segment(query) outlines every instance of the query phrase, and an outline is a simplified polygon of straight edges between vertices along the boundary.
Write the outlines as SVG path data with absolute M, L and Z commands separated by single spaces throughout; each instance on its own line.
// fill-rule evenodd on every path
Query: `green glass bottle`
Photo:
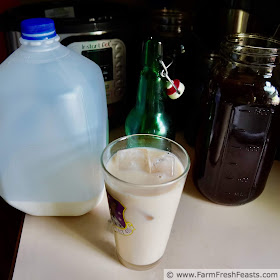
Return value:
M 131 111 L 127 117 L 125 124 L 125 131 L 127 135 L 139 133 L 140 134 L 148 133 L 163 136 L 171 139 L 175 139 L 175 131 L 173 127 L 172 120 L 166 109 L 168 96 L 166 94 L 166 79 L 161 76 L 162 66 L 160 62 L 162 59 L 163 50 L 161 42 L 154 39 L 149 39 L 145 44 L 144 48 L 143 59 L 144 64 L 140 76 L 136 105 Z

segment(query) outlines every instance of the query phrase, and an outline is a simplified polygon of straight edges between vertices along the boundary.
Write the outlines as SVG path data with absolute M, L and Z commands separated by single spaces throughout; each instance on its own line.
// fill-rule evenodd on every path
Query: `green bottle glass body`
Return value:
M 131 110 L 126 119 L 125 126 L 125 132 L 127 135 L 134 134 L 153 134 L 163 136 L 171 139 L 175 139 L 175 131 L 173 127 L 172 119 L 166 109 L 166 106 L 168 99 L 166 92 L 166 79 L 161 76 L 162 67 L 160 61 L 162 58 L 162 45 L 159 41 L 152 39 L 145 42 L 143 57 L 143 68 L 141 72 L 135 108 Z

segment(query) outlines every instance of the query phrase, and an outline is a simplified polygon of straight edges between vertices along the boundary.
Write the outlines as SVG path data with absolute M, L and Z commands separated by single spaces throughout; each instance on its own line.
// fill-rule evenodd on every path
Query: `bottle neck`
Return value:
M 161 79 L 155 81 L 148 80 L 144 77 L 141 77 L 138 89 L 138 92 L 136 104 L 136 108 L 141 111 L 144 112 L 148 112 L 151 114 L 163 112 L 165 111 L 165 106 L 164 104 L 166 99 L 165 96 L 165 89 L 166 89 L 164 81 Z
M 140 80 L 138 88 L 137 101 L 137 106 L 143 109 L 148 107 L 150 111 L 158 111 L 162 110 L 163 99 L 165 101 L 165 96 L 166 84 L 165 79 L 162 78 L 160 74 L 160 69 L 154 66 L 145 66 L 141 73 Z
M 159 41 L 152 39 L 145 42 L 143 57 L 143 64 L 144 66 L 140 76 L 140 80 L 138 88 L 137 101 L 137 107 L 142 109 L 149 108 L 150 111 L 156 111 L 161 110 L 160 105 L 164 98 L 165 82 L 160 73 L 161 73 L 162 67 L 160 63 L 160 59 L 162 59 L 162 45 Z
M 34 52 L 38 52 L 49 51 L 55 49 L 60 46 L 59 39 L 60 41 L 60 37 L 57 34 L 55 37 L 49 39 L 41 40 L 31 40 L 23 39 L 22 36 L 19 40 L 21 44 L 21 49 L 25 51 Z
M 159 62 L 162 58 L 163 51 L 161 42 L 151 39 L 152 40 L 148 40 L 145 44 L 143 56 L 143 61 L 144 67 L 151 68 L 155 71 L 160 71 L 161 67 L 160 62 Z

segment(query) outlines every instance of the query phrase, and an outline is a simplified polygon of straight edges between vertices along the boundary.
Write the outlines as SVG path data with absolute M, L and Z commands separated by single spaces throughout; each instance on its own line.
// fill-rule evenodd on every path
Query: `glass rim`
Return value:
M 133 186 L 134 188 L 143 189 L 159 188 L 171 185 L 179 181 L 185 176 L 188 174 L 190 167 L 191 161 L 190 163 L 190 158 L 187 152 L 182 145 L 181 145 L 175 141 L 165 137 L 152 134 L 131 134 L 133 135 L 128 135 L 120 137 L 114 140 L 107 145 L 104 149 L 101 155 L 101 162 L 102 168 L 105 173 L 121 183 L 127 185 Z M 163 139 L 174 144 L 176 146 L 183 152 L 187 159 L 187 163 L 186 167 L 182 166 L 184 167 L 184 171 L 180 175 L 173 179 L 169 181 L 157 184 L 146 184 L 144 187 L 143 184 L 136 183 L 132 183 L 121 179 L 115 176 L 111 173 L 108 170 L 104 164 L 103 159 L 105 152 L 118 142 L 123 141 L 129 138 L 135 137 L 139 137 L 146 136 L 154 138 L 158 138 Z M 180 159 L 176 156 L 180 161 L 182 163 Z

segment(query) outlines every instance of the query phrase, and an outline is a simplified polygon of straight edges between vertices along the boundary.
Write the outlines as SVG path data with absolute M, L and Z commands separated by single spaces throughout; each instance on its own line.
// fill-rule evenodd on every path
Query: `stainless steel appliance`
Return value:
M 8 54 L 12 52 L 19 47 L 19 39 L 21 35 L 19 31 L 21 19 L 35 17 L 49 17 L 55 20 L 57 34 L 60 36 L 62 44 L 81 54 L 95 62 L 99 65 L 102 71 L 105 84 L 108 108 L 109 118 L 116 120 L 122 112 L 122 105 L 127 86 L 126 82 L 127 68 L 126 58 L 129 51 L 128 45 L 131 40 L 132 29 L 132 25 L 128 23 L 128 16 L 131 14 L 127 7 L 117 4 L 102 4 L 98 2 L 63 1 L 57 2 L 47 2 L 43 3 L 26 5 L 7 11 L 2 18 L 2 22 L 5 22 L 4 30 L 6 34 Z

